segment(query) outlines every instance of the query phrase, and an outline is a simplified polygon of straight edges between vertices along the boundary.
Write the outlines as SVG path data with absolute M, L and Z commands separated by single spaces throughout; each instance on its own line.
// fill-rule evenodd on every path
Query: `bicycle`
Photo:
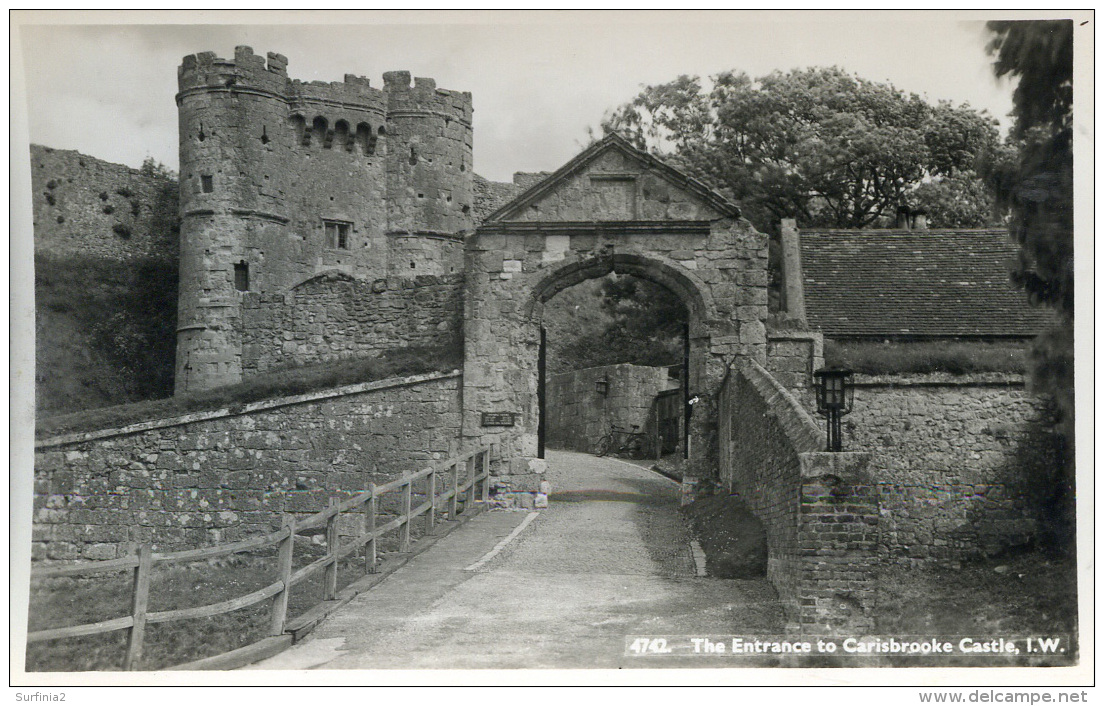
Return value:
M 641 459 L 654 457 L 654 442 L 650 434 L 638 431 L 641 425 L 632 425 L 632 432 L 611 424 L 610 433 L 600 438 L 596 446 L 596 456 L 603 456 L 611 454 L 620 455 Z M 617 443 L 620 436 L 621 442 Z

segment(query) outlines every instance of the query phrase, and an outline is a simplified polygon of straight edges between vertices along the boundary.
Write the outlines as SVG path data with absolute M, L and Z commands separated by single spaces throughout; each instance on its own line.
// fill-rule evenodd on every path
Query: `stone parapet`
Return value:
M 88 434 L 46 439 L 36 443 L 32 557 L 37 560 L 109 559 L 126 554 L 138 543 L 151 543 L 159 550 L 185 549 L 236 540 L 277 528 L 283 513 L 309 514 L 325 508 L 330 498 L 344 498 L 366 489 L 369 482 L 384 483 L 407 471 L 415 471 L 459 453 L 460 381 L 457 373 L 388 380 L 249 404 L 234 410 L 227 409 Z

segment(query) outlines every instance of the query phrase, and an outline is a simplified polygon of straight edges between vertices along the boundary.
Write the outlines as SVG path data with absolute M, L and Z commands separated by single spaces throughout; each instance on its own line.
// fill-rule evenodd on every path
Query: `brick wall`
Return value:
M 247 376 L 275 368 L 375 355 L 408 347 L 461 347 L 463 275 L 425 276 L 408 279 L 393 278 L 372 280 L 356 279 L 340 273 L 332 273 L 309 280 L 286 293 L 274 294 L 247 293 L 242 302 L 243 375 Z
M 546 445 L 554 447 L 593 453 L 599 439 L 610 432 L 611 423 L 627 431 L 637 424 L 642 432 L 655 433 L 655 398 L 659 392 L 669 387 L 667 368 L 623 364 L 591 368 L 553 376 L 548 379 L 546 390 Z M 604 396 L 595 390 L 598 380 L 605 380 L 609 388 Z
M 431 374 L 344 387 L 328 391 L 250 404 L 238 411 L 224 410 L 144 423 L 132 427 L 42 440 L 36 443 L 33 548 L 34 559 L 110 559 L 128 552 L 136 543 L 152 542 L 159 550 L 190 548 L 234 540 L 278 527 L 282 512 L 305 514 L 324 509 L 330 497 L 345 497 L 365 489 L 369 482 L 383 483 L 407 470 L 418 470 L 459 452 L 460 384 L 459 374 Z
M 753 360 L 743 367 L 729 372 L 720 396 L 719 411 L 720 470 L 722 483 L 740 495 L 765 526 L 768 544 L 768 577 L 776 587 L 785 608 L 792 631 L 810 634 L 864 630 L 872 626 L 879 507 L 877 489 L 871 479 L 869 453 L 822 453 L 823 435 L 813 420 L 789 391 Z
M 893 561 L 958 560 L 994 553 L 1029 541 L 1036 529 L 1036 498 L 1040 487 L 1058 466 L 1056 439 L 1049 430 L 1054 412 L 1048 399 L 1027 393 L 1020 376 L 983 375 L 963 376 L 909 376 L 857 377 L 854 411 L 844 418 L 844 441 L 848 447 L 876 452 L 886 463 L 879 477 L 884 515 L 882 552 Z

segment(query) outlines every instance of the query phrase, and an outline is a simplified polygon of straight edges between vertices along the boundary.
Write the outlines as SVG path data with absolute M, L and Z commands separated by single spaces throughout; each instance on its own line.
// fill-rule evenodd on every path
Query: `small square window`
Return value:
M 203 193 L 213 193 L 213 175 L 201 175 L 201 187 Z
M 351 224 L 347 222 L 335 221 L 324 221 L 326 241 L 328 248 L 346 250 L 350 249 L 350 238 Z

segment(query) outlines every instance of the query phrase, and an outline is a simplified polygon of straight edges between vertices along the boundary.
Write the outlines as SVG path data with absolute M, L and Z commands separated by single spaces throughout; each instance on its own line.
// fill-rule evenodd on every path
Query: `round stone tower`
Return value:
M 459 272 L 462 265 L 462 232 L 472 228 L 473 181 L 472 174 L 472 102 L 470 93 L 438 89 L 433 79 L 417 77 L 412 81 L 409 71 L 396 71 L 384 73 L 384 92 L 387 98 L 387 166 L 388 234 L 391 245 L 390 274 L 394 276 Z
M 462 265 L 462 232 L 472 226 L 471 94 L 436 89 L 432 80 L 417 78 L 412 86 L 407 71 L 386 74 L 384 90 L 370 87 L 368 79 L 347 74 L 342 82 L 303 82 L 287 78 L 287 58 L 275 53 L 257 57 L 249 47 L 237 47 L 232 61 L 207 52 L 186 57 L 178 71 L 181 210 L 181 232 L 176 379 L 177 393 L 239 383 L 252 351 L 242 328 L 263 319 L 264 307 L 280 305 L 285 294 L 302 281 L 332 270 L 363 279 L 458 273 Z
M 240 312 L 243 292 L 249 289 L 250 263 L 248 258 L 250 225 L 243 214 L 256 209 L 258 197 L 246 165 L 263 161 L 265 120 L 287 112 L 282 99 L 288 80 L 280 57 L 274 56 L 270 65 L 246 47 L 237 48 L 234 61 L 222 59 L 209 52 L 186 57 L 178 71 L 181 230 L 176 373 L 175 384 L 177 392 L 215 387 L 241 380 Z

